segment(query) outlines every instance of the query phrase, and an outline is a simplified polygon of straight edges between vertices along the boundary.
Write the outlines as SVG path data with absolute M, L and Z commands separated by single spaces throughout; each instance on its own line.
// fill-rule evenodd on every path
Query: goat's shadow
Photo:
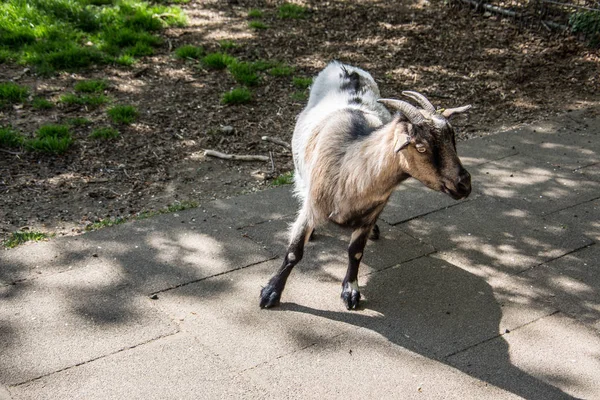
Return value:
M 370 275 L 367 284 L 361 289 L 367 300 L 361 303 L 362 307 L 380 313 L 383 317 L 373 317 L 362 312 L 324 311 L 292 303 L 281 303 L 282 310 L 311 314 L 320 317 L 343 322 L 374 331 L 387 338 L 390 342 L 431 359 L 444 363 L 469 375 L 527 399 L 559 399 L 574 398 L 561 390 L 525 372 L 511 363 L 508 344 L 499 334 L 502 315 L 501 305 L 496 301 L 492 288 L 485 280 L 462 269 L 437 259 L 423 257 L 397 267 Z M 486 346 L 484 351 L 473 351 L 483 342 Z

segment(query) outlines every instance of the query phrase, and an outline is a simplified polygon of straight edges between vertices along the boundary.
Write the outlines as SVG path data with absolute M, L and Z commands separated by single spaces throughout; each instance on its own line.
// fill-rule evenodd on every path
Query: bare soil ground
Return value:
M 228 52 L 242 60 L 278 60 L 296 68 L 294 76 L 313 76 L 334 58 L 369 70 L 380 85 L 383 97 L 398 97 L 402 89 L 425 92 L 434 104 L 447 107 L 474 104 L 470 115 L 455 122 L 461 139 L 465 139 L 574 109 L 598 110 L 600 55 L 573 38 L 530 27 L 520 27 L 511 20 L 483 16 L 465 8 L 450 8 L 440 1 L 393 1 L 389 0 L 333 1 L 305 1 L 311 12 L 303 19 L 279 19 L 276 12 L 280 1 L 238 0 L 211 0 L 182 5 L 190 20 L 188 27 L 165 30 L 165 42 L 155 56 L 145 58 L 132 68 L 101 67 L 74 74 L 66 73 L 50 78 L 40 78 L 16 66 L 0 65 L 0 80 L 14 80 L 31 88 L 34 95 L 56 100 L 62 94 L 71 92 L 75 81 L 92 78 L 107 78 L 111 86 L 107 92 L 115 103 L 136 105 L 142 114 L 137 123 L 120 127 L 120 139 L 100 142 L 87 137 L 94 127 L 109 124 L 104 107 L 96 110 L 61 106 L 42 112 L 27 105 L 0 110 L 0 125 L 7 123 L 30 135 L 42 124 L 80 117 L 90 118 L 94 124 L 75 129 L 75 145 L 63 156 L 0 152 L 0 240 L 21 228 L 67 235 L 83 231 L 88 224 L 102 219 L 127 216 L 158 209 L 180 201 L 204 202 L 270 186 L 270 178 L 293 168 L 291 154 L 282 147 L 261 141 L 261 136 L 267 135 L 290 141 L 296 115 L 301 111 L 304 103 L 291 97 L 295 91 L 291 77 L 262 76 L 262 83 L 253 90 L 253 100 L 249 105 L 225 106 L 220 103 L 221 95 L 237 85 L 228 72 L 203 69 L 198 63 L 176 60 L 172 51 L 184 44 L 202 45 L 208 52 L 219 50 L 218 40 L 231 39 L 239 45 Z M 203 157 L 203 149 L 214 149 L 228 153 L 273 155 L 273 162 L 234 162 Z M 248 27 L 250 8 L 262 8 L 268 29 L 256 31 Z M 234 132 L 223 132 L 224 125 L 234 127 Z

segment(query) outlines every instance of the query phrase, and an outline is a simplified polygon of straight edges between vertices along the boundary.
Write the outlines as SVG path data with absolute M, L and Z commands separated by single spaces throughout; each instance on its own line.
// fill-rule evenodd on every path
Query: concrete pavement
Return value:
M 195 209 L 132 222 L 76 237 L 54 239 L 0 252 L 0 399 L 111 399 L 320 398 L 443 399 L 522 398 L 533 399 L 600 398 L 600 117 L 572 112 L 547 121 L 459 144 L 459 154 L 473 177 L 473 195 L 460 203 L 411 181 L 397 191 L 380 219 L 381 240 L 368 243 L 360 273 L 362 310 L 347 312 L 338 297 L 346 267 L 347 232 L 331 226 L 320 230 L 290 278 L 279 309 L 259 310 L 258 292 L 279 265 L 296 205 L 288 186 L 205 204 Z

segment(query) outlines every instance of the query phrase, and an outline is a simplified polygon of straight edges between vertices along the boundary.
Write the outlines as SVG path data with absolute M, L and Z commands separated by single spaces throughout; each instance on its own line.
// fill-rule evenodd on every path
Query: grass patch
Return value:
M 309 88 L 312 83 L 313 79 L 311 78 L 298 77 L 294 77 L 292 81 L 293 84 L 296 88 L 301 89 L 305 89 Z
M 285 3 L 280 6 L 278 10 L 278 14 L 279 18 L 286 19 L 301 19 L 306 17 L 308 10 L 304 7 L 296 4 L 290 3 Z
M 230 40 L 220 40 L 219 42 L 219 46 L 224 50 L 230 50 L 238 47 L 238 44 Z
M 88 125 L 92 123 L 92 121 L 86 118 L 80 117 L 75 117 L 77 118 L 73 118 L 69 119 L 66 121 L 68 125 L 75 127 L 83 126 Z
M 108 88 L 108 83 L 104 80 L 88 80 L 84 81 L 80 81 L 75 84 L 74 88 L 76 92 L 87 93 L 100 93 Z
M 134 65 L 136 61 L 134 57 L 130 55 L 126 54 L 115 59 L 115 63 L 119 65 L 126 66 L 128 67 Z
M 293 100 L 298 101 L 304 101 L 308 99 L 308 95 L 306 91 L 294 91 L 290 96 Z
M 269 69 L 269 73 L 270 75 L 278 77 L 289 76 L 295 71 L 294 67 L 282 65 L 278 65 L 273 67 Z
M 235 88 L 230 91 L 223 94 L 221 101 L 224 104 L 244 104 L 250 102 L 252 97 L 249 89 L 244 87 L 242 88 Z
M 118 130 L 114 128 L 110 127 L 104 127 L 96 129 L 89 136 L 95 139 L 106 139 L 104 140 L 117 138 L 120 134 Z
M 84 105 L 93 107 L 97 107 L 104 104 L 108 102 L 108 97 L 101 94 L 99 95 L 85 95 L 65 94 L 60 97 L 60 102 L 64 104 L 71 105 Z
M 9 126 L 4 127 L 0 127 L 0 147 L 10 148 L 13 147 L 20 147 L 24 142 L 24 137 L 20 133 Z
M 130 105 L 118 105 L 109 109 L 107 112 L 112 121 L 116 123 L 127 124 L 133 123 L 138 117 L 139 113 L 135 107 Z
M 54 104 L 45 98 L 37 97 L 33 99 L 32 104 L 33 108 L 37 109 L 38 110 L 43 110 L 50 109 L 54 107 Z
M 13 232 L 8 239 L 5 240 L 3 244 L 6 248 L 13 248 L 22 244 L 26 242 L 31 241 L 37 242 L 48 238 L 47 234 L 41 232 L 31 231 L 19 231 L 17 232 Z
M 265 71 L 276 66 L 278 64 L 275 62 L 270 61 L 266 60 L 261 60 L 263 59 L 253 62 L 253 68 L 257 71 Z
M 260 78 L 257 74 L 252 63 L 237 61 L 239 62 L 234 62 L 228 65 L 228 69 L 233 76 L 235 80 L 239 83 L 249 86 L 256 86 L 260 82 Z
M 176 57 L 182 59 L 190 59 L 197 60 L 201 58 L 204 54 L 204 50 L 202 47 L 190 45 L 185 45 L 176 49 L 175 52 Z
M 108 64 L 127 54 L 134 56 L 148 55 L 163 41 L 155 34 L 167 26 L 183 26 L 186 21 L 181 8 L 140 0 L 3 0 L 0 4 L 0 47 L 3 59 L 33 65 L 38 73 L 50 74 L 58 70 L 75 70 L 97 64 Z
M 9 104 L 21 103 L 25 101 L 29 93 L 28 88 L 11 82 L 6 82 L 4 83 L 0 83 L 0 107 Z
M 252 21 L 248 22 L 249 29 L 250 28 L 257 30 L 264 30 L 270 28 L 266 24 L 260 21 Z
M 123 217 L 117 217 L 113 218 L 107 218 L 93 223 L 86 226 L 85 229 L 87 231 L 91 231 L 112 226 L 121 224 L 127 222 L 128 219 Z
M 289 171 L 285 173 L 280 175 L 273 180 L 271 184 L 273 185 L 271 186 L 279 186 L 293 183 L 293 175 L 294 177 L 293 171 Z
M 203 65 L 207 67 L 207 68 L 219 70 L 227 68 L 231 64 L 235 63 L 237 60 L 233 57 L 229 55 L 222 53 L 212 53 L 205 56 L 202 60 Z
M 51 124 L 40 127 L 36 133 L 35 138 L 25 141 L 25 146 L 32 151 L 54 154 L 61 154 L 67 151 L 70 146 L 73 142 L 73 140 L 68 126 L 64 125 L 55 125 Z
M 263 11 L 255 8 L 248 11 L 248 17 L 251 18 L 262 18 L 263 16 Z

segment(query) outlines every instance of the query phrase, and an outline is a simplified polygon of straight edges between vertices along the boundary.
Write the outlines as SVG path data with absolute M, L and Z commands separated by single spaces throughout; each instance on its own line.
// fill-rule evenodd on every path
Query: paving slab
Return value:
M 483 165 L 472 171 L 473 190 L 482 195 L 495 197 L 510 205 L 527 210 L 539 215 L 545 215 L 595 199 L 600 195 L 600 182 L 587 179 L 580 174 L 538 162 L 534 163 L 531 159 L 524 156 L 519 155 L 509 157 Z
M 578 128 L 568 128 L 563 125 L 564 121 L 545 121 L 504 132 L 491 136 L 487 139 L 499 145 L 516 150 L 519 154 L 524 155 L 533 159 L 551 163 L 564 169 L 573 170 L 600 162 L 600 142 L 597 129 L 593 126 L 582 126 Z
M 434 191 L 428 188 L 421 183 L 411 178 L 400 185 L 392 195 L 380 218 L 389 224 L 394 225 L 440 210 L 460 204 L 447 195 L 440 192 Z M 461 202 L 472 200 L 477 195 L 475 195 Z
M 0 386 L 0 400 L 12 400 L 12 398 L 7 388 L 1 385 Z
M 398 229 L 382 221 L 379 221 L 380 235 L 378 240 L 369 240 L 365 249 L 360 272 L 363 276 L 367 266 L 372 269 L 380 270 L 433 252 L 434 248 L 430 245 L 417 240 Z M 324 259 L 334 259 L 342 263 L 346 263 L 348 259 L 347 250 L 352 230 L 343 229 L 331 224 L 316 228 L 314 239 L 306 245 L 303 259 L 300 265 L 318 263 Z M 243 228 L 243 232 L 263 246 L 273 254 L 282 258 L 287 248 L 289 227 L 294 219 L 287 218 Z
M 503 336 L 467 350 L 448 358 L 451 364 L 483 380 L 501 387 L 513 386 L 515 392 L 528 399 L 561 399 L 572 398 L 595 399 L 600 397 L 600 381 L 597 376 L 600 369 L 600 336 L 588 327 L 559 313 L 539 320 L 503 335 Z
M 299 264 L 291 274 L 282 297 L 282 305 L 277 308 L 265 310 L 259 308 L 259 292 L 279 266 L 281 260 L 274 260 L 171 290 L 160 294 L 156 303 L 158 307 L 179 322 L 181 329 L 196 336 L 200 342 L 239 371 L 254 367 L 262 363 L 356 328 L 350 323 L 330 320 L 304 313 L 294 312 L 298 304 L 320 310 L 340 312 L 346 311 L 340 299 L 341 285 L 346 265 L 335 260 L 326 265 L 322 264 L 317 267 Z
M 499 272 L 517 273 L 591 244 L 592 241 L 575 230 L 567 229 L 562 225 L 551 220 L 547 221 L 525 210 L 513 207 L 490 197 L 483 197 L 405 223 L 400 227 L 412 236 L 432 244 L 438 251 L 437 256 L 476 274 L 484 276 L 497 274 Z
M 464 141 L 457 142 L 457 151 L 462 164 L 467 169 L 493 161 L 498 160 L 518 154 L 517 150 L 510 147 L 502 146 L 486 138 L 475 138 Z
M 125 284 L 124 278 L 116 265 L 102 264 L 48 276 L 0 288 L 0 384 L 11 385 L 24 382 L 163 336 L 175 333 L 178 329 L 171 321 L 155 309 L 149 298 L 140 295 Z
M 545 301 L 569 316 L 589 324 L 600 332 L 600 244 L 595 244 L 589 247 L 582 249 L 546 263 L 523 273 L 522 277 L 528 279 L 540 289 L 545 291 Z
M 588 237 L 596 242 L 600 242 L 600 199 L 596 199 L 561 211 L 553 214 L 551 218 L 569 229 L 573 230 L 575 229 L 581 232 Z
M 298 201 L 293 195 L 293 185 L 283 185 L 278 187 L 269 189 L 224 200 L 216 200 L 207 205 L 212 209 L 216 210 L 222 218 L 226 219 L 231 226 L 240 227 L 278 219 L 294 215 L 298 212 L 300 205 Z
M 515 399 L 520 398 L 507 391 L 473 378 L 453 368 L 422 356 L 389 342 L 385 337 L 367 329 L 360 329 L 321 342 L 302 350 L 275 360 L 245 372 L 244 376 L 250 377 L 256 382 L 282 398 L 301 399 L 337 399 L 342 398 L 385 399 Z
M 359 326 L 378 332 L 392 342 L 428 357 L 441 360 L 448 355 L 493 338 L 506 331 L 514 329 L 556 311 L 552 306 L 540 301 L 539 295 L 526 279 L 504 275 L 485 279 L 444 261 L 430 257 L 422 257 L 393 268 L 368 275 L 362 290 L 364 297 L 363 308 L 376 314 L 379 318 L 342 313 L 334 314 L 313 310 L 314 314 L 355 324 L 359 316 Z
M 600 164 L 595 164 L 590 166 L 578 169 L 574 171 L 576 174 L 580 174 L 581 175 L 586 179 L 598 181 L 600 181 Z
M 259 389 L 245 378 L 233 373 L 229 367 L 205 348 L 192 336 L 184 334 L 178 334 L 172 336 L 155 340 L 150 342 L 31 382 L 11 388 L 14 399 L 46 399 L 50 400 L 67 399 L 181 399 L 270 398 L 263 389 Z

